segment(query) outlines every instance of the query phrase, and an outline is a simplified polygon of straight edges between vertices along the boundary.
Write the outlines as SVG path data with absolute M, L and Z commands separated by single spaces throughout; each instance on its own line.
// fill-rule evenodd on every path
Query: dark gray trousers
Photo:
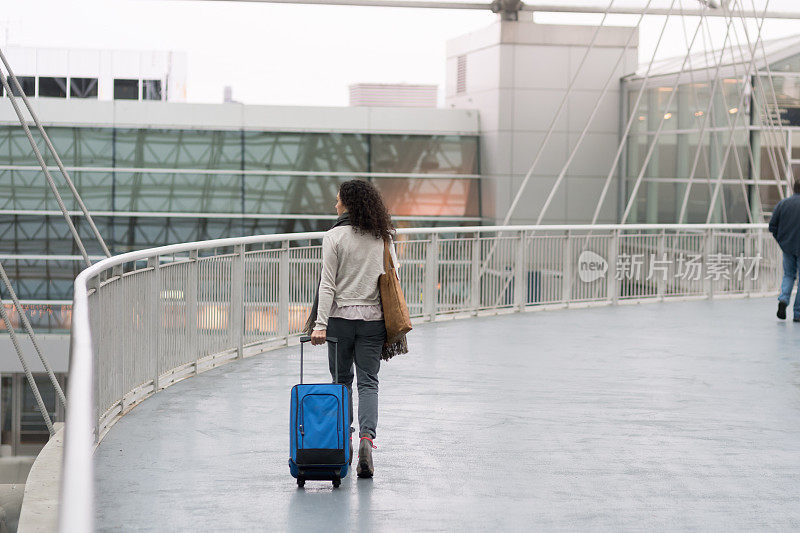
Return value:
M 383 321 L 374 321 L 352 320 L 333 317 L 328 320 L 327 336 L 338 338 L 338 383 L 347 385 L 351 391 L 354 377 L 353 367 L 355 363 L 359 403 L 358 416 L 360 429 L 359 437 L 375 438 L 378 418 L 378 375 L 381 360 L 380 356 L 386 337 L 385 325 Z M 335 346 L 329 342 L 329 368 L 333 378 L 335 375 Z M 352 428 L 353 414 L 351 395 L 350 422 Z

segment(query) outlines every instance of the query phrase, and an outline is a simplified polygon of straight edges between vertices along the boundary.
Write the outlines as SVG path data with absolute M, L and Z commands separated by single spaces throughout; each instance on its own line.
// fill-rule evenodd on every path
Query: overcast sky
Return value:
M 233 87 L 234 99 L 251 104 L 348 105 L 348 84 L 360 82 L 397 83 L 430 83 L 444 86 L 445 44 L 448 39 L 493 23 L 498 16 L 486 11 L 262 4 L 181 0 L 0 0 L 0 43 L 29 46 L 186 51 L 189 60 L 188 99 L 195 102 L 221 102 L 225 84 Z M 646 17 L 640 32 L 640 61 L 650 60 L 664 17 Z M 684 39 L 679 21 L 668 27 L 667 36 L 656 56 L 673 56 L 685 53 Z M 800 33 L 799 20 L 768 20 L 764 26 L 764 36 L 769 39 Z M 536 21 L 544 23 L 598 23 L 601 15 L 537 14 Z M 800 0 L 770 0 L 770 10 L 800 11 Z M 712 33 L 719 47 L 724 35 L 724 21 L 712 20 Z M 610 16 L 606 24 L 635 25 L 636 16 Z M 754 1 L 757 9 L 763 9 L 765 0 L 740 0 L 748 9 Z M 646 1 L 618 0 L 615 5 L 646 5 Z M 690 9 L 699 5 L 696 0 L 677 0 Z M 607 5 L 607 1 L 586 1 L 569 4 Z M 654 0 L 653 6 L 668 7 L 670 1 Z M 697 19 L 687 18 L 686 22 L 692 32 Z M 756 34 L 753 22 L 750 38 Z

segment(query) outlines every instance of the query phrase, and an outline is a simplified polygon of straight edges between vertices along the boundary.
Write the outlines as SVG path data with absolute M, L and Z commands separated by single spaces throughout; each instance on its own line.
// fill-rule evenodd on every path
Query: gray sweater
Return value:
M 325 233 L 322 244 L 322 270 L 319 291 L 319 302 L 315 330 L 327 329 L 328 320 L 333 302 L 338 306 L 376 305 L 380 303 L 378 283 L 379 276 L 384 273 L 383 258 L 383 240 L 368 233 L 362 234 L 352 226 L 345 225 L 333 228 Z M 394 265 L 398 266 L 393 242 L 390 244 L 390 251 Z

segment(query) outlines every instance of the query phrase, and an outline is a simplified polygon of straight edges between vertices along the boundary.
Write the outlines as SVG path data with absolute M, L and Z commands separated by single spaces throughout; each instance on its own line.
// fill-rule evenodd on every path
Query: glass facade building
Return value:
M 479 224 L 481 212 L 477 135 L 314 132 L 106 127 L 54 126 L 46 130 L 113 254 L 174 243 L 257 234 L 326 230 L 335 218 L 336 195 L 339 183 L 357 176 L 371 181 L 383 192 L 398 226 Z M 24 133 L 18 125 L 0 126 L 0 256 L 37 330 L 63 330 L 69 326 L 73 278 L 84 268 L 78 251 Z M 101 252 L 57 168 L 52 173 L 90 254 L 100 259 Z M 47 164 L 56 166 L 48 153 Z
M 623 124 L 633 117 L 630 134 L 627 140 L 620 200 L 621 215 L 634 189 L 636 193 L 626 222 L 654 223 L 759 222 L 767 220 L 773 207 L 785 194 L 792 175 L 800 177 L 800 38 L 764 43 L 764 54 L 757 53 L 755 69 L 749 69 L 749 54 L 746 60 L 729 50 L 724 53 L 716 82 L 714 75 L 720 52 L 692 55 L 681 73 L 682 57 L 655 65 L 643 90 L 644 79 L 636 74 L 623 79 L 626 108 Z

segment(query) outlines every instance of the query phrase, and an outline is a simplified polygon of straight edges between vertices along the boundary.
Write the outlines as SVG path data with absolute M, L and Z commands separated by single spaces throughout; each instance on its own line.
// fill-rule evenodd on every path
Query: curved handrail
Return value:
M 78 275 L 74 283 L 68 395 L 69 399 L 66 415 L 66 430 L 59 514 L 60 531 L 91 531 L 93 524 L 93 473 L 92 454 L 97 443 L 96 432 L 98 422 L 95 410 L 95 379 L 89 301 L 92 281 L 104 273 L 126 264 L 143 260 L 220 248 L 237 247 L 242 250 L 249 245 L 319 240 L 325 232 L 266 235 L 212 240 L 171 245 L 131 252 L 105 259 L 87 268 Z M 427 228 L 413 228 L 397 230 L 400 235 L 429 235 L 434 246 L 438 236 L 445 234 L 516 234 L 522 244 L 509 253 L 516 254 L 511 264 L 515 265 L 513 274 L 504 263 L 496 272 L 506 276 L 494 308 L 509 307 L 508 302 L 498 305 L 515 279 L 519 282 L 514 294 L 514 305 L 523 309 L 527 303 L 523 292 L 525 270 L 530 266 L 525 261 L 525 238 L 532 234 L 565 233 L 579 239 L 589 239 L 588 235 L 575 235 L 582 232 L 597 236 L 597 232 L 604 232 L 616 251 L 620 236 L 629 236 L 628 232 L 679 232 L 713 235 L 716 230 L 737 231 L 762 236 L 767 224 L 640 224 L 612 225 L 482 226 Z M 418 261 L 426 263 L 426 272 L 438 270 L 438 249 L 426 248 L 426 253 Z M 474 261 L 488 263 L 490 258 L 482 257 L 480 246 L 474 246 L 470 262 L 473 274 L 472 283 L 482 275 Z M 438 313 L 434 304 L 428 303 L 427 317 L 432 320 Z M 610 287 L 617 283 L 610 283 L 605 298 L 613 299 Z M 158 377 L 153 385 L 153 393 L 158 389 Z M 570 293 L 562 301 L 571 302 Z M 711 249 L 703 245 L 704 255 Z M 561 277 L 567 277 L 567 266 Z M 430 280 L 426 279 L 424 284 L 428 287 Z M 570 254 L 575 250 L 565 248 Z

